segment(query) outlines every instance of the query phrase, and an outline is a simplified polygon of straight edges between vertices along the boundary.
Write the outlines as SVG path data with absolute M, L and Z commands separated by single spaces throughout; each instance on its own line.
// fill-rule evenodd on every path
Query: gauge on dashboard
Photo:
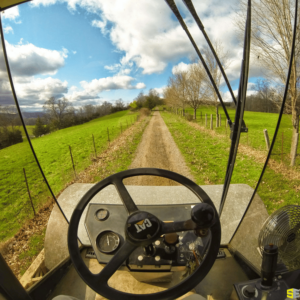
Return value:
M 98 236 L 96 241 L 97 245 L 98 248 L 100 252 L 107 254 L 114 252 L 119 246 L 120 244 L 120 239 L 119 235 L 111 231 L 102 231 Z
M 108 218 L 109 214 L 108 210 L 104 209 L 100 209 L 96 211 L 95 215 L 97 219 L 97 220 L 102 221 L 106 220 Z

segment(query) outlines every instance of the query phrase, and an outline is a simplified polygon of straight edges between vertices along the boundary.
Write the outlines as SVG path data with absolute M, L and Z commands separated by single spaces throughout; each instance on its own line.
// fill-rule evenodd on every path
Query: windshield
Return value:
M 178 21 L 178 17 L 165 2 L 155 3 L 146 0 L 133 3 L 129 1 L 67 2 L 52 2 L 34 1 L 8 9 L 1 16 L 8 61 L 17 100 L 16 104 L 7 73 L 3 51 L 1 53 L 1 151 L 1 241 L 14 272 L 20 277 L 43 248 L 47 222 L 56 202 L 56 213 L 64 212 L 60 221 L 69 220 L 78 201 L 93 184 L 115 173 L 133 168 L 149 167 L 167 169 L 183 175 L 200 185 L 211 198 L 219 211 L 228 164 L 238 100 L 247 9 L 243 0 L 237 12 L 233 13 L 226 3 L 211 5 L 210 1 L 194 4 L 227 77 L 224 79 L 217 62 L 196 22 L 185 5 L 176 1 L 179 12 L 193 37 L 198 50 L 194 47 Z M 294 88 L 287 98 L 269 162 L 261 180 L 261 175 L 274 135 L 279 118 L 287 75 L 290 50 L 279 49 L 278 70 L 267 69 L 269 62 L 261 45 L 268 43 L 277 49 L 267 32 L 262 32 L 259 40 L 252 34 L 247 85 L 245 91 L 243 122 L 236 159 L 221 217 L 223 245 L 231 245 L 258 268 L 260 262 L 255 249 L 260 228 L 269 215 L 282 206 L 299 203 L 299 152 L 298 77 L 293 76 Z M 157 204 L 194 203 L 199 200 L 190 192 L 181 190 L 177 182 L 155 177 L 139 178 L 124 180 L 138 204 Z M 239 225 L 250 202 L 257 209 L 246 214 L 261 213 L 250 240 L 239 245 L 249 223 L 243 227 Z M 109 204 L 122 204 L 114 188 L 109 185 L 95 201 Z M 260 25 L 258 3 L 254 0 L 252 15 L 253 33 Z M 78 238 L 85 245 L 89 245 L 89 239 L 83 227 L 84 216 Z M 24 251 L 15 242 L 16 236 L 23 236 Z M 29 140 L 22 125 L 23 120 Z

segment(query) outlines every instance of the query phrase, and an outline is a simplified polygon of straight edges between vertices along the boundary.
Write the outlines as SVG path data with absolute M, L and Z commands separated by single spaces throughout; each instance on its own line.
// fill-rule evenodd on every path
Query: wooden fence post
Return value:
M 283 150 L 284 136 L 284 132 L 282 132 L 281 147 L 281 161 L 283 164 Z
M 23 171 L 25 179 L 27 190 L 29 197 L 30 201 L 34 214 L 35 216 L 36 214 L 35 209 L 33 203 L 30 192 L 27 179 L 25 168 L 23 168 Z
M 107 129 L 108 141 L 110 143 L 109 131 L 108 127 Z
M 93 133 L 92 135 L 93 143 L 95 155 L 95 158 L 97 158 L 97 154 L 95 144 L 94 137 Z
M 212 131 L 213 127 L 213 114 L 211 114 L 210 123 L 210 128 Z
M 263 130 L 266 144 L 266 145 L 268 152 L 270 148 L 270 143 L 267 129 L 265 129 Z
M 297 154 L 297 150 L 299 139 L 299 133 L 295 133 L 297 134 L 294 134 L 294 140 L 292 144 L 293 145 L 291 161 L 291 166 L 295 166 L 295 162 Z
M 205 128 L 207 128 L 207 114 L 205 114 Z
M 71 147 L 69 144 L 69 148 L 72 164 L 75 177 L 76 178 L 77 174 L 76 176 L 76 172 L 73 158 L 71 148 Z
M 216 114 L 216 128 L 218 128 L 219 121 L 218 114 Z

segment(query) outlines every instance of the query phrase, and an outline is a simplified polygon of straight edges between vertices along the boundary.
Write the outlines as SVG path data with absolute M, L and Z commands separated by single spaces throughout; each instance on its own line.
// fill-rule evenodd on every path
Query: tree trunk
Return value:
M 194 108 L 194 120 L 196 120 L 196 110 L 198 109 Z
M 297 145 L 298 147 L 297 139 L 297 135 L 299 132 L 299 116 L 296 111 L 293 110 L 292 113 L 292 117 L 293 129 L 292 134 L 291 151 L 291 166 L 294 166 L 295 164 L 295 158 L 297 155 Z

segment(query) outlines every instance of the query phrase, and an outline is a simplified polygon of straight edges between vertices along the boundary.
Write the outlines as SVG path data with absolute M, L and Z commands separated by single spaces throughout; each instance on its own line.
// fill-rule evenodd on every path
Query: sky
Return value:
M 45 101 L 53 96 L 57 98 L 66 97 L 75 108 L 87 104 L 100 104 L 104 101 L 113 102 L 121 97 L 128 104 L 141 92 L 148 93 L 149 89 L 154 88 L 162 95 L 163 89 L 168 83 L 168 79 L 176 69 L 185 68 L 196 58 L 196 54 L 188 38 L 165 1 L 158 0 L 34 0 L 6 10 L 1 16 L 9 61 L 18 100 L 23 110 L 32 111 L 41 111 Z M 195 7 L 211 40 L 221 42 L 229 56 L 230 64 L 226 72 L 233 89 L 237 92 L 242 54 L 241 44 L 237 37 L 234 22 L 238 0 L 219 1 L 211 0 L 194 1 Z M 176 3 L 200 50 L 206 45 L 205 40 L 182 1 L 176 0 Z M 4 57 L 0 54 L 0 105 L 11 104 L 10 89 L 5 77 Z M 263 72 L 253 58 L 251 63 L 248 93 L 253 93 L 253 83 Z M 224 85 L 221 86 L 225 101 L 230 101 L 229 93 Z

